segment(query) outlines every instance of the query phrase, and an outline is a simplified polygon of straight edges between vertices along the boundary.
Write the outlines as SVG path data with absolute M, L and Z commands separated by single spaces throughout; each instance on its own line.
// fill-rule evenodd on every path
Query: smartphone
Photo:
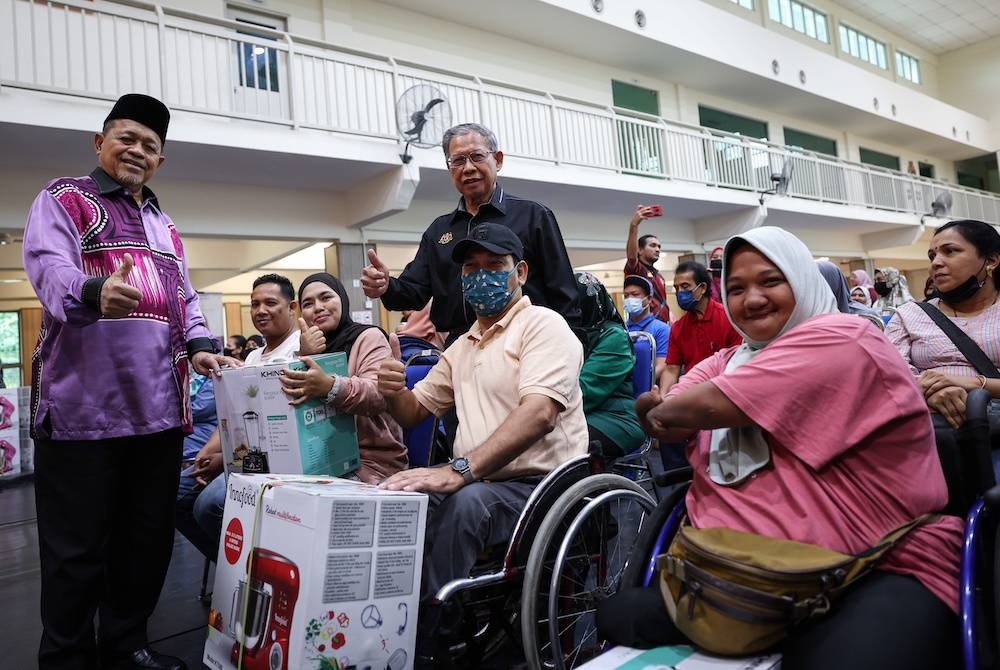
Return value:
M 653 217 L 659 217 L 663 215 L 663 207 L 660 205 L 647 205 L 643 206 L 652 210 L 650 216 Z

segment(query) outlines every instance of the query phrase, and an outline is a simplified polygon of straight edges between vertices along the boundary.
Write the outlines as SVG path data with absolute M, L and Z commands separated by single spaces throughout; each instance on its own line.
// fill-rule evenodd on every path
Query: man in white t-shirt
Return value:
M 250 351 L 245 360 L 245 365 L 250 365 L 294 360 L 299 347 L 299 329 L 295 314 L 297 307 L 294 288 L 289 279 L 277 274 L 266 274 L 254 280 L 251 298 L 251 318 L 255 327 L 265 339 L 265 346 Z
M 222 517 L 226 491 L 225 478 L 218 476 L 222 472 L 221 441 L 216 430 L 198 454 L 191 469 L 182 476 L 178 497 L 177 524 L 182 533 L 204 552 L 209 559 L 215 560 L 215 553 L 209 548 L 218 546 L 221 533 Z M 277 274 L 267 274 L 255 279 L 251 296 L 251 317 L 256 328 L 265 339 L 265 346 L 251 350 L 245 360 L 245 365 L 291 361 L 295 359 L 299 346 L 299 329 L 295 314 L 297 307 L 294 289 L 289 279 Z

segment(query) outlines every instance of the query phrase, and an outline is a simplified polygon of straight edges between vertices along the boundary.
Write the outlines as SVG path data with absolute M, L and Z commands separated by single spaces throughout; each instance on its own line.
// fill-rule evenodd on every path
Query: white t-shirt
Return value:
M 245 365 L 252 365 L 266 363 L 289 362 L 296 359 L 299 346 L 300 331 L 295 330 L 288 337 L 272 350 L 265 352 L 265 347 L 260 347 L 250 351 L 245 360 Z

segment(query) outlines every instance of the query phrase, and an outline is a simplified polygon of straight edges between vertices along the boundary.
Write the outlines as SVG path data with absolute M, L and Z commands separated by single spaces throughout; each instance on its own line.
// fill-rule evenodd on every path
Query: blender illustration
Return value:
M 246 581 L 241 581 L 234 592 L 230 622 L 230 632 L 235 639 L 230 655 L 232 664 L 249 670 L 288 670 L 288 653 L 292 619 L 299 591 L 300 581 L 298 567 L 285 557 L 275 552 L 257 547 L 253 550 L 249 558 L 250 568 Z
M 259 414 L 251 409 L 242 414 L 245 426 L 248 451 L 243 457 L 242 468 L 243 473 L 252 474 L 264 474 L 269 473 L 269 468 L 267 455 L 261 448 L 263 437 Z

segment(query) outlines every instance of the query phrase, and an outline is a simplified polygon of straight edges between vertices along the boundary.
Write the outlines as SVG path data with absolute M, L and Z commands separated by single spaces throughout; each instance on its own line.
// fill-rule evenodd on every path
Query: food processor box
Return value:
M 233 475 L 228 477 L 223 526 L 203 662 L 216 670 L 237 668 L 279 670 L 302 668 L 408 670 L 413 667 L 425 527 L 428 499 L 423 493 L 392 492 L 355 481 L 332 478 L 279 475 Z
M 223 369 L 215 384 L 215 399 L 226 472 L 245 472 L 244 459 L 257 465 L 253 472 L 339 476 L 356 470 L 360 463 L 355 421 L 352 415 L 338 412 L 318 398 L 293 407 L 282 390 L 280 378 L 286 368 L 305 370 L 303 362 L 295 361 Z M 328 374 L 347 375 L 347 356 L 343 353 L 316 355 L 313 359 Z
M 0 479 L 12 478 L 20 474 L 22 470 L 22 463 L 20 431 L 19 393 L 17 388 L 0 389 Z M 23 405 L 26 410 L 28 405 Z

